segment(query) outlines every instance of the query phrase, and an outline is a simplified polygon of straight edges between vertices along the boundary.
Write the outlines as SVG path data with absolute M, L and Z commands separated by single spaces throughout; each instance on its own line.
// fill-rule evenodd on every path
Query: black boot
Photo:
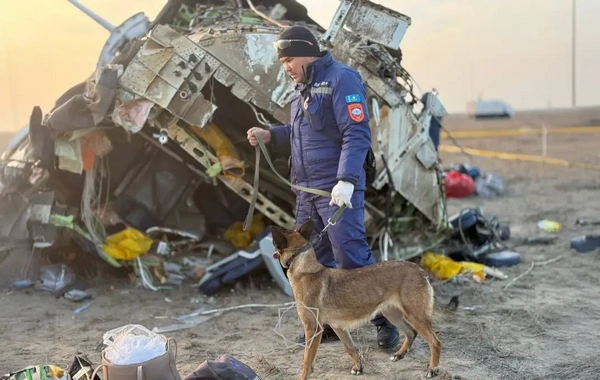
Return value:
M 377 339 L 378 345 L 380 349 L 389 349 L 395 347 L 399 343 L 400 339 L 399 335 L 398 328 L 386 320 L 385 319 L 382 323 L 377 325 Z
M 321 339 L 321 343 L 332 341 L 339 340 L 339 338 L 331 328 L 327 326 L 325 326 L 323 330 L 323 333 Z M 297 337 L 295 341 L 300 344 L 305 344 L 305 334 L 303 333 Z

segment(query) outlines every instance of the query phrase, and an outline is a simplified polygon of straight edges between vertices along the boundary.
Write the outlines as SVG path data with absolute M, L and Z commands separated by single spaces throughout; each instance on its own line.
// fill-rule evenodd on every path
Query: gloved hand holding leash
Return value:
M 340 180 L 334 187 L 332 191 L 332 198 L 329 204 L 330 206 L 337 205 L 341 207 L 344 205 L 349 208 L 352 208 L 351 200 L 354 190 L 354 186 L 352 183 Z
M 299 190 L 329 198 L 331 198 L 330 205 L 337 204 L 339 208 L 329 220 L 324 229 L 315 237 L 319 240 L 329 227 L 335 224 L 346 207 L 352 208 L 351 199 L 354 187 L 351 183 L 344 181 L 339 181 L 337 185 L 333 188 L 332 193 L 327 192 L 322 190 L 309 188 L 292 184 L 280 175 L 274 167 L 264 144 L 270 141 L 271 137 L 270 131 L 258 127 L 250 128 L 247 133 L 250 144 L 255 147 L 256 153 L 255 172 L 253 185 L 254 189 L 250 205 L 243 229 L 245 231 L 249 229 L 252 222 L 256 200 L 258 193 L 260 154 L 261 149 L 266 159 L 273 172 L 285 183 L 290 186 Z

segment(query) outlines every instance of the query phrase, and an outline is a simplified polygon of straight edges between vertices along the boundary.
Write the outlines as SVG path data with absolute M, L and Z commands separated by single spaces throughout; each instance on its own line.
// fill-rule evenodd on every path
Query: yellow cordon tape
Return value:
M 441 132 L 440 136 L 442 139 L 453 138 L 467 138 L 490 137 L 503 137 L 529 135 L 540 135 L 544 134 L 544 129 L 538 127 L 534 128 L 528 127 L 523 128 L 505 129 L 473 130 L 466 130 L 450 132 Z M 546 128 L 546 134 L 575 134 L 600 133 L 600 126 L 588 126 L 584 127 L 576 127 Z
M 560 166 L 578 168 L 589 170 L 600 171 L 600 166 L 581 162 L 573 162 L 565 160 L 548 157 L 530 155 L 509 153 L 503 152 L 475 149 L 473 148 L 462 148 L 450 145 L 440 145 L 438 151 L 452 153 L 464 153 L 475 156 L 496 158 L 506 160 L 535 162 Z

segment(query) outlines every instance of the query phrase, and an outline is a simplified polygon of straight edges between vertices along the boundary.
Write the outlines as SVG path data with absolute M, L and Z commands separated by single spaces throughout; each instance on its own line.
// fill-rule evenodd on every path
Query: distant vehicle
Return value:
M 477 119 L 482 118 L 512 118 L 514 115 L 514 111 L 511 105 L 503 101 L 499 100 L 478 100 L 474 102 L 469 102 L 467 105 L 467 114 L 471 117 L 473 117 Z

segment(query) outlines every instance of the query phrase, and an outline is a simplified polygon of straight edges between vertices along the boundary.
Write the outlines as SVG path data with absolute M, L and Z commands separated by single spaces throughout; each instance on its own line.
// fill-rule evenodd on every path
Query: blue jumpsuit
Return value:
M 291 102 L 291 123 L 271 127 L 272 142 L 275 146 L 291 148 L 291 182 L 296 185 L 320 189 L 330 192 L 339 180 L 351 182 L 356 186 L 351 201 L 353 208 L 347 208 L 342 214 L 336 225 L 330 227 L 327 233 L 315 249 L 318 260 L 326 267 L 355 268 L 373 264 L 375 260 L 366 239 L 364 216 L 365 173 L 363 166 L 371 140 L 365 87 L 359 73 L 353 69 L 333 59 L 330 51 L 306 67 L 306 84 L 297 85 L 298 94 Z M 339 207 L 329 205 L 330 199 L 293 189 L 297 197 L 296 210 L 296 224 L 298 228 L 311 217 L 314 222 L 313 234 L 320 232 Z

